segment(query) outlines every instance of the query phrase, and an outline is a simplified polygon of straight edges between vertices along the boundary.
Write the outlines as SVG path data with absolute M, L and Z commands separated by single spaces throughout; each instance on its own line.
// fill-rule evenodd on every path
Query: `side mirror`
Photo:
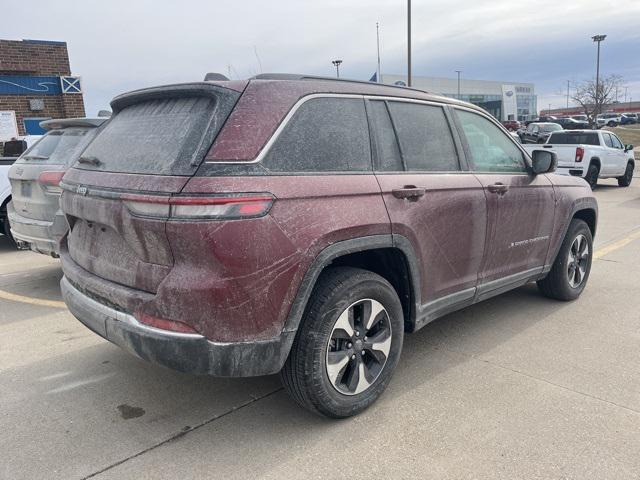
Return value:
M 625 152 L 629 152 L 629 151 L 633 150 L 634 146 L 631 144 L 627 144 L 626 146 L 625 144 L 624 150 Z
M 532 168 L 534 174 L 550 173 L 556 170 L 557 166 L 557 156 L 555 153 L 548 150 L 534 150 L 532 153 Z

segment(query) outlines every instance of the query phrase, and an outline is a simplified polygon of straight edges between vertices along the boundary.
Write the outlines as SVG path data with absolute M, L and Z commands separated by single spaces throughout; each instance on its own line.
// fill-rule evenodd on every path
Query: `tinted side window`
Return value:
M 603 133 L 603 138 L 606 146 L 611 148 L 613 147 L 613 143 L 611 137 L 608 133 Z
M 623 145 L 616 135 L 612 134 L 610 134 L 614 148 L 623 149 L 624 147 Z
M 526 166 L 522 152 L 510 138 L 499 128 L 483 116 L 463 110 L 456 110 L 456 114 L 460 122 L 467 144 L 474 170 L 481 172 L 526 172 Z
M 263 160 L 263 166 L 268 170 L 280 172 L 359 171 L 372 170 L 368 128 L 363 99 L 341 98 L 316 98 L 307 101 L 300 106 L 276 140 Z
M 443 108 L 434 106 L 415 103 L 399 102 L 389 102 L 388 104 L 392 119 L 397 133 L 403 160 L 407 171 L 458 171 L 460 168 L 452 136 Z
M 382 171 L 400 171 L 404 170 L 400 152 L 395 132 L 389 116 L 386 104 L 382 101 L 371 101 L 369 104 L 372 130 L 377 146 L 377 163 L 376 168 Z

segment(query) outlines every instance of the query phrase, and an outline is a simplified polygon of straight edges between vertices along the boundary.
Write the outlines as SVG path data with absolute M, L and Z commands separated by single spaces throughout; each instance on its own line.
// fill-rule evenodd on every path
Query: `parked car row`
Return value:
M 347 417 L 363 411 L 385 391 L 401 355 L 404 334 L 418 330 L 438 317 L 535 280 L 544 296 L 568 301 L 580 296 L 590 275 L 598 205 L 587 183 L 571 175 L 554 175 L 557 153 L 540 145 L 526 150 L 495 119 L 474 105 L 416 90 L 379 84 L 300 76 L 264 74 L 245 81 L 209 81 L 143 89 L 117 96 L 112 102 L 113 117 L 99 125 L 88 120 L 55 123 L 39 147 L 31 149 L 14 168 L 16 235 L 39 251 L 59 253 L 63 270 L 62 295 L 71 313 L 97 334 L 142 358 L 180 371 L 221 376 L 252 376 L 279 373 L 286 390 L 305 409 L 331 417 Z M 55 247 L 36 238 L 60 232 L 48 223 L 59 215 L 54 199 L 60 194 L 60 208 L 70 227 Z M 42 227 L 37 233 L 28 218 Z

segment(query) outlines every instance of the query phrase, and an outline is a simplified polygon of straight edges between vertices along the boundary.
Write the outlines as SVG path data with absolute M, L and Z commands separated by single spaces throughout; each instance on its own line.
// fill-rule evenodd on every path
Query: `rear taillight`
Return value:
M 46 171 L 41 173 L 38 177 L 38 182 L 46 193 L 55 194 L 61 194 L 62 190 L 60 186 L 60 182 L 65 173 L 64 171 Z
M 275 199 L 272 194 L 246 194 L 210 195 L 170 196 L 127 194 L 122 195 L 122 199 L 130 212 L 135 215 L 170 218 L 178 220 L 185 219 L 234 219 L 259 217 L 267 214 Z
M 165 319 L 157 317 L 138 311 L 134 312 L 134 317 L 142 324 L 155 328 L 172 332 L 187 334 L 199 334 L 196 330 L 183 322 Z
M 575 158 L 575 162 L 582 162 L 584 155 L 584 148 L 582 147 L 577 147 L 576 150 Z

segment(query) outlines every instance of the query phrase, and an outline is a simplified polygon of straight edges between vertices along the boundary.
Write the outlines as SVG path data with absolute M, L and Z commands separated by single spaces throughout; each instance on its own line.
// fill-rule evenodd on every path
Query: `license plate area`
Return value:
M 21 183 L 20 193 L 22 197 L 31 197 L 32 191 L 32 186 L 31 182 L 23 181 Z

